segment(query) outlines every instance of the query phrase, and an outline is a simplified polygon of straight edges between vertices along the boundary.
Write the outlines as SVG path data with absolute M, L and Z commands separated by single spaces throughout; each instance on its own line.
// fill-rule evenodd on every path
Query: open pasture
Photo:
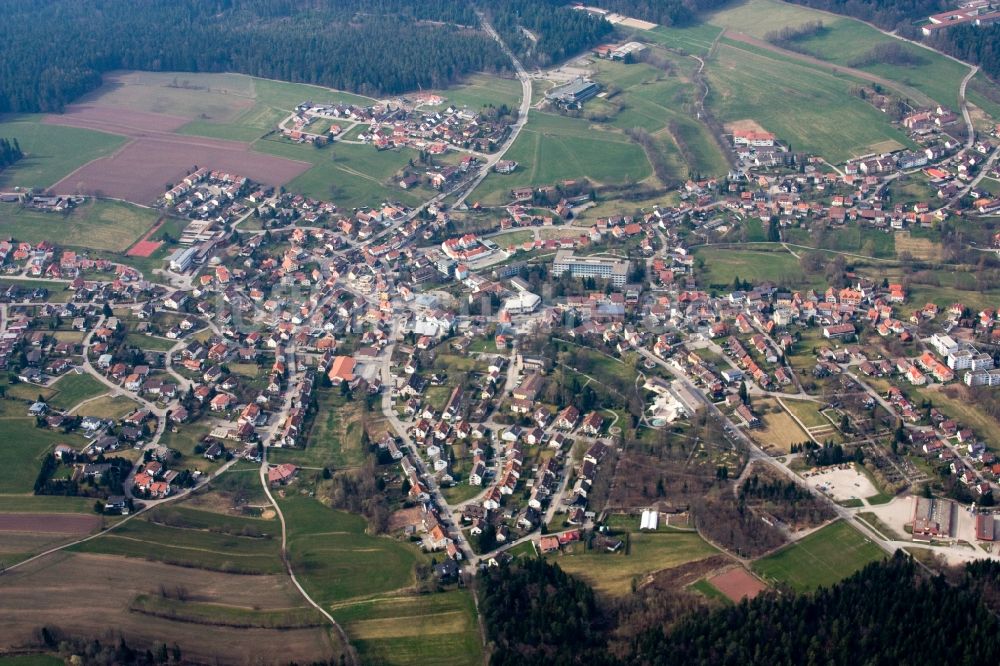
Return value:
M 53 126 L 40 122 L 42 116 L 32 115 L 22 115 L 0 121 L 0 136 L 7 138 L 16 138 L 25 156 L 15 164 L 0 171 L 0 190 L 10 190 L 15 187 L 30 188 L 47 188 L 81 166 L 93 160 L 111 153 L 126 142 L 123 138 L 114 134 L 72 127 Z
M 67 213 L 52 213 L 27 209 L 12 203 L 0 203 L 0 232 L 7 236 L 33 243 L 57 239 L 65 246 L 116 252 L 123 251 L 152 226 L 158 215 L 156 211 L 116 201 L 89 201 Z

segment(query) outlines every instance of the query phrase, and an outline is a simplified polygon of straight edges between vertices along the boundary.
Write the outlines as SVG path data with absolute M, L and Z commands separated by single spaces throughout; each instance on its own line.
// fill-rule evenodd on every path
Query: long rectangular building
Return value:
M 614 286 L 622 287 L 626 284 L 630 265 L 630 261 L 611 258 L 583 256 L 578 256 L 568 250 L 559 250 L 556 255 L 553 266 L 553 275 L 558 277 L 567 272 L 574 277 L 592 277 L 611 281 Z

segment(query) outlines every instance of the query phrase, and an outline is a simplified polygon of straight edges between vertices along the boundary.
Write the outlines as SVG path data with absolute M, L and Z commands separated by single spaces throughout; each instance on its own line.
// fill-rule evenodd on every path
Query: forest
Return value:
M 699 13 L 714 10 L 727 4 L 732 0 L 600 0 L 591 4 L 627 16 L 669 26 L 684 26 L 696 22 Z
M 956 3 L 945 0 L 789 0 L 790 2 L 829 12 L 850 16 L 870 23 L 889 31 L 899 29 L 910 36 L 919 35 L 919 30 L 913 27 L 914 22 L 931 14 L 938 13 L 954 7 Z
M 491 665 L 567 664 L 724 665 L 864 664 L 874 666 L 905 664 L 996 664 L 1000 658 L 1000 620 L 989 611 L 1000 587 L 1000 565 L 979 562 L 947 579 L 923 574 L 909 557 L 899 552 L 891 559 L 870 565 L 838 584 L 807 595 L 767 593 L 736 605 L 680 604 L 686 610 L 677 620 L 670 607 L 648 605 L 640 619 L 626 603 L 596 600 L 588 587 L 545 560 L 527 560 L 485 572 L 478 594 L 489 639 L 494 649 Z M 622 622 L 639 622 L 650 627 L 622 642 Z M 658 623 L 649 615 L 659 613 Z
M 988 26 L 978 27 L 970 25 L 959 25 L 939 32 L 927 41 L 930 45 L 952 56 L 980 66 L 987 75 L 995 79 L 1000 78 L 1000 25 L 995 24 Z
M 10 139 L 0 137 L 0 170 L 14 163 L 23 157 L 23 153 L 16 138 Z
M 147 0 L 139 5 L 113 0 L 0 0 L 0 112 L 60 112 L 69 102 L 101 85 L 101 73 L 119 69 L 202 72 L 230 71 L 283 80 L 318 84 L 374 95 L 445 86 L 474 71 L 496 72 L 510 68 L 509 60 L 485 33 L 464 26 L 477 23 L 470 3 L 457 0 L 341 0 L 335 2 L 276 0 Z
M 489 3 L 483 3 L 488 9 L 492 23 L 507 45 L 527 64 L 538 66 L 547 66 L 566 59 L 598 43 L 613 31 L 613 26 L 601 18 L 582 11 L 574 10 L 561 0 L 495 0 Z

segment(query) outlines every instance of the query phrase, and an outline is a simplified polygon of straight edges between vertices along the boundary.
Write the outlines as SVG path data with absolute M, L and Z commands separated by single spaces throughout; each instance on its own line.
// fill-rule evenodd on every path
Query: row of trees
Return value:
M 482 32 L 454 26 L 476 22 L 467 3 L 451 0 L 415 3 L 402 0 L 345 0 L 335 3 L 293 3 L 286 0 L 219 0 L 203 2 L 192 0 L 148 0 L 138 5 L 104 0 L 42 0 L 30 3 L 0 0 L 0 111 L 58 111 L 79 96 L 101 85 L 101 73 L 117 69 L 201 72 L 233 71 L 269 78 L 326 85 L 375 95 L 446 86 L 472 71 L 498 71 L 508 69 L 510 63 L 494 41 Z
M 960 25 L 939 32 L 928 41 L 936 48 L 950 55 L 974 64 L 980 65 L 985 73 L 992 78 L 1000 78 L 1000 25 L 994 25 L 978 27 L 971 25 Z
M 955 4 L 944 0 L 789 0 L 793 3 L 848 16 L 872 23 L 886 30 L 905 29 L 913 30 L 912 25 L 915 20 L 943 11 Z
M 23 157 L 23 153 L 16 138 L 10 139 L 0 137 L 0 170 L 14 163 Z

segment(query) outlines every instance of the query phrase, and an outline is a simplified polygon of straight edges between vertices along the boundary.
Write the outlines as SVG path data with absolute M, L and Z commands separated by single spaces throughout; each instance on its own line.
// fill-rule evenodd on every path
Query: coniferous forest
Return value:
M 12 164 L 23 157 L 23 153 L 16 138 L 10 139 L 0 137 L 0 170 Z
M 588 587 L 544 559 L 528 560 L 488 571 L 482 578 L 480 605 L 492 650 L 493 666 L 559 664 L 676 666 L 763 665 L 771 666 L 811 664 L 889 666 L 904 664 L 1000 664 L 1000 621 L 993 612 L 1000 588 L 1000 564 L 974 563 L 954 580 L 924 575 L 907 555 L 899 554 L 884 562 L 872 564 L 837 585 L 808 595 L 767 593 L 739 604 L 692 611 L 673 621 L 652 622 L 647 629 L 624 640 L 617 624 L 624 615 L 609 602 L 602 606 Z
M 199 72 L 236 72 L 276 79 L 320 84 L 374 95 L 448 85 L 470 72 L 507 70 L 511 64 L 493 40 L 476 28 L 477 20 L 470 3 L 453 0 L 226 0 L 144 0 L 140 3 L 122 0 L 0 0 L 0 112 L 57 112 L 79 96 L 101 85 L 101 73 L 118 69 Z

